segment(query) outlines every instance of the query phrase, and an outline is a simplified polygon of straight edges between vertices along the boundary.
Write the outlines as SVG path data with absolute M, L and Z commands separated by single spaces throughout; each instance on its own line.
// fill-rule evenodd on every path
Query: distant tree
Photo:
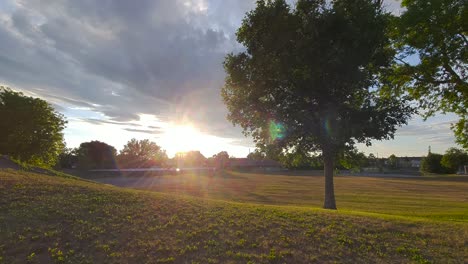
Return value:
M 468 20 L 467 4 L 466 0 L 402 0 L 402 6 L 406 9 L 397 21 L 395 36 L 395 46 L 399 48 L 397 59 L 401 62 L 395 69 L 396 75 L 389 75 L 393 82 L 400 87 L 400 91 L 409 93 L 419 104 L 426 111 L 422 113 L 424 117 L 429 117 L 438 111 L 447 112 L 452 112 L 460 116 L 459 122 L 452 127 L 455 133 L 457 142 L 468 150 L 468 54 L 467 50 Z
M 435 173 L 445 173 L 447 172 L 445 168 L 441 165 L 441 162 L 443 155 L 434 153 L 428 153 L 428 155 L 422 159 L 420 168 L 422 172 Z
M 78 149 L 74 148 L 65 148 L 59 156 L 59 160 L 57 165 L 59 168 L 66 169 L 70 169 L 77 165 L 78 163 Z
M 189 151 L 187 152 L 182 152 L 176 153 L 175 157 L 177 164 L 178 167 L 196 167 L 205 166 L 207 161 L 206 157 L 199 151 Z
M 219 167 L 224 168 L 227 166 L 228 166 L 230 156 L 229 158 L 229 156 L 228 152 L 224 151 L 222 151 L 217 154 L 213 155 L 213 159 L 216 167 Z
M 283 166 L 289 169 L 319 169 L 323 168 L 323 160 L 320 154 L 312 153 L 307 153 L 298 149 L 285 153 L 282 153 L 279 160 L 282 165 Z
M 218 153 L 213 155 L 213 158 L 226 159 L 224 160 L 229 159 L 230 156 L 229 155 L 227 151 L 222 151 Z
M 249 153 L 248 158 L 250 158 L 256 160 L 267 160 L 265 159 L 271 160 L 278 161 L 282 158 L 283 154 L 282 152 L 283 150 L 281 147 L 275 144 L 259 142 L 257 142 L 256 147 L 256 148 L 253 153 Z
M 380 140 L 392 138 L 398 126 L 405 124 L 413 112 L 404 99 L 396 97 L 381 97 L 378 91 L 383 84 L 379 81 L 383 69 L 391 67 L 394 55 L 386 32 L 391 16 L 383 11 L 380 0 L 359 0 L 355 1 L 337 0 L 330 3 L 326 1 L 297 0 L 293 9 L 284 1 L 258 1 L 256 9 L 247 14 L 237 32 L 237 40 L 247 48 L 239 54 L 228 54 L 223 65 L 227 74 L 222 95 L 229 111 L 228 119 L 242 127 L 246 135 L 251 135 L 257 143 L 276 146 L 286 152 L 293 148 L 299 148 L 307 153 L 321 151 L 324 160 L 325 178 L 325 195 L 324 208 L 336 209 L 333 180 L 335 160 L 342 150 L 360 142 L 370 145 L 372 139 Z
M 147 168 L 155 166 L 161 166 L 165 165 L 168 159 L 166 152 L 159 146 L 155 143 L 147 139 L 142 140 L 138 140 L 134 138 L 127 142 L 127 143 L 120 152 L 117 158 L 119 166 L 127 168 Z
M 389 156 L 388 161 L 388 165 L 389 167 L 394 169 L 398 167 L 399 166 L 398 162 L 398 158 L 393 154 Z
M 114 147 L 107 144 L 103 142 L 97 141 L 87 142 L 81 143 L 77 150 L 78 160 L 78 167 L 84 169 L 104 169 L 115 168 L 116 164 L 115 160 L 117 151 Z
M 265 154 L 260 151 L 259 149 L 255 149 L 255 150 L 247 155 L 247 158 L 253 160 L 264 160 L 265 158 Z
M 372 153 L 370 153 L 367 158 L 369 165 L 370 166 L 374 167 L 377 166 L 377 160 L 376 156 Z
M 361 171 L 362 169 L 363 168 L 369 164 L 368 160 L 365 154 L 362 152 L 357 151 L 357 149 L 353 149 L 344 152 L 340 160 L 341 165 L 345 168 L 354 171 Z
M 460 149 L 454 148 L 449 148 L 443 156 L 441 160 L 441 165 L 445 168 L 448 173 L 456 173 L 460 168 L 461 167 L 465 165 L 468 165 L 468 153 L 465 151 Z
M 63 115 L 55 111 L 51 105 L 42 99 L 25 96 L 23 93 L 14 91 L 6 87 L 0 86 L 0 153 L 10 156 L 14 158 L 32 165 L 47 167 L 51 167 L 57 163 L 59 154 L 65 146 L 62 132 L 65 127 L 66 123 L 65 119 Z

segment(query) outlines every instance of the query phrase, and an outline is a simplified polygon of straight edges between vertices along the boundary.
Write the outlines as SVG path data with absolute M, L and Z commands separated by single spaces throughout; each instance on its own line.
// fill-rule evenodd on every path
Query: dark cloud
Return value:
M 139 120 L 140 114 L 153 114 L 163 121 L 186 120 L 196 124 L 204 132 L 225 137 L 242 137 L 239 128 L 235 128 L 225 119 L 227 112 L 220 98 L 220 91 L 224 77 L 222 62 L 226 53 L 242 48 L 235 41 L 234 33 L 245 13 L 254 7 L 254 0 L 155 0 L 141 0 L 136 3 L 125 0 L 98 1 L 92 0 L 72 1 L 10 0 L 8 10 L 0 10 L 0 81 L 34 93 L 53 102 L 60 110 L 64 110 L 63 105 L 81 107 L 104 114 L 109 121 L 89 119 L 84 121 L 96 124 L 119 124 Z

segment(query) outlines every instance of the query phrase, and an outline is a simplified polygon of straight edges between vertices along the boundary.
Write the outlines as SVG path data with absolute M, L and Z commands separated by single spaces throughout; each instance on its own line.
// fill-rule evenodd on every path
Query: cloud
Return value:
M 446 145 L 446 146 L 454 144 L 454 134 L 451 129 L 451 125 L 457 122 L 458 118 L 455 114 L 448 114 L 446 115 L 441 115 L 437 117 L 433 117 L 428 120 L 424 122 L 420 117 L 416 119 L 413 123 L 403 127 L 399 130 L 397 135 L 403 137 L 410 137 L 415 138 L 419 141 L 427 144 L 432 143 L 430 144 Z
M 131 132 L 142 133 L 154 135 L 161 134 L 162 132 L 161 130 L 157 130 L 141 129 L 136 129 L 128 128 L 124 128 L 124 130 Z
M 84 122 L 96 125 L 115 125 L 124 126 L 137 127 L 141 127 L 141 125 L 133 123 L 125 122 L 120 122 L 116 121 L 99 119 L 95 118 L 74 118 L 73 120 Z
M 415 123 L 404 126 L 398 130 L 398 135 L 403 136 L 430 136 L 450 133 L 451 136 L 450 128 L 451 124 L 456 123 L 458 120 L 452 120 L 450 121 L 445 121 L 425 123 Z
M 239 26 L 245 13 L 255 6 L 255 1 L 251 0 L 155 0 L 140 0 L 137 5 L 131 1 L 116 0 L 104 1 L 84 0 L 80 1 L 66 0 L 60 1 L 12 0 L 0 7 L 0 82 L 33 93 L 54 103 L 60 111 L 67 111 L 67 106 L 87 109 L 103 117 L 102 119 L 83 119 L 83 121 L 95 124 L 130 124 L 139 120 L 142 114 L 154 115 L 163 122 L 176 121 L 194 123 L 202 131 L 209 134 L 230 138 L 243 138 L 240 128 L 232 126 L 226 119 L 227 111 L 221 100 L 220 91 L 224 78 L 222 64 L 225 54 L 242 48 L 235 40 L 235 31 Z

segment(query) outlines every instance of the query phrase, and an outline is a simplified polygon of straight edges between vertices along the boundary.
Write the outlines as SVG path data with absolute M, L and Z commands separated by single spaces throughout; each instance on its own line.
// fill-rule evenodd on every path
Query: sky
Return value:
M 177 151 L 199 150 L 207 157 L 224 150 L 237 157 L 244 157 L 255 148 L 252 139 L 244 137 L 239 127 L 235 127 L 226 119 L 227 111 L 219 94 L 225 78 L 222 63 L 226 54 L 242 50 L 242 46 L 236 42 L 235 33 L 245 14 L 255 6 L 254 0 L 140 0 L 136 2 L 124 0 L 47 0 L 2 0 L 0 4 L 0 84 L 22 91 L 26 94 L 45 99 L 67 117 L 68 125 L 64 132 L 67 147 L 77 147 L 80 143 L 92 140 L 100 140 L 120 149 L 130 138 L 149 139 L 161 145 L 171 157 Z M 401 156 L 420 156 L 426 154 L 429 144 L 434 152 L 442 152 L 456 144 L 449 125 L 458 119 L 453 115 L 438 115 L 423 122 L 420 117 L 416 117 L 398 131 L 394 140 L 373 143 L 372 147 L 358 146 L 361 151 L 385 157 L 394 154 Z M 388 11 L 400 13 L 399 2 L 388 0 L 384 2 Z

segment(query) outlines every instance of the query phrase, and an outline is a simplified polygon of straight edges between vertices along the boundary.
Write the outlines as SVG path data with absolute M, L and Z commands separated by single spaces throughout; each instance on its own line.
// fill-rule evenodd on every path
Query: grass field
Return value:
M 468 222 L 468 177 L 461 176 L 455 177 L 383 178 L 348 176 L 337 176 L 335 180 L 335 190 L 338 208 L 342 211 L 351 211 L 384 214 L 384 215 L 423 218 L 433 220 L 456 221 Z M 254 174 L 234 172 L 229 172 L 216 176 L 210 176 L 189 174 L 173 176 L 141 177 L 120 177 L 121 182 L 112 177 L 97 180 L 122 186 L 170 193 L 183 194 L 212 199 L 261 204 L 304 206 L 309 207 L 321 207 L 323 203 L 324 187 L 324 178 L 320 176 L 298 176 Z
M 467 182 L 459 179 L 446 180 L 436 179 L 422 180 L 337 177 L 336 184 L 338 206 L 347 210 L 329 211 L 318 209 L 323 192 L 321 179 L 316 177 L 267 176 L 235 173 L 216 177 L 188 175 L 179 178 L 179 182 L 166 181 L 163 191 L 172 193 L 160 193 L 120 188 L 76 179 L 11 171 L 0 171 L 0 263 L 253 263 L 466 263 L 468 259 L 467 243 L 468 239 L 467 208 Z

